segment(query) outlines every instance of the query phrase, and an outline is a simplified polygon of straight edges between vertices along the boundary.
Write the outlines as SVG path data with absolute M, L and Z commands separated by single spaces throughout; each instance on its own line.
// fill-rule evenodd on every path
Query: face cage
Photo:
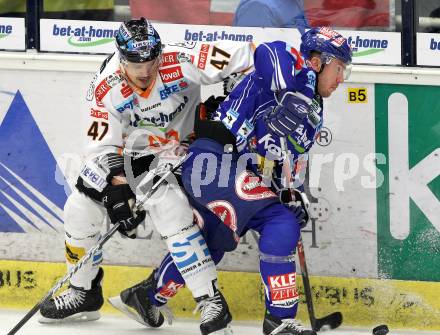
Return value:
M 321 60 L 323 64 L 328 65 L 332 60 L 337 59 L 337 57 L 333 55 L 325 53 L 322 53 L 321 56 Z M 346 66 L 345 70 L 344 71 L 344 81 L 349 79 L 352 69 L 352 65 L 350 61 L 350 63 L 346 63 L 343 61 Z

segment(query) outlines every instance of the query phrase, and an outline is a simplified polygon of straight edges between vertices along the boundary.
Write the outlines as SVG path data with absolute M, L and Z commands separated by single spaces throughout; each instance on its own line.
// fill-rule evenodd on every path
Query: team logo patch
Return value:
M 183 75 L 180 66 L 175 66 L 165 69 L 161 69 L 159 72 L 161 77 L 164 84 L 176 81 L 183 78 Z
M 222 121 L 228 129 L 231 129 L 238 117 L 238 113 L 232 109 L 230 109 L 226 112 L 226 116 Z
M 111 88 L 108 84 L 106 79 L 103 79 L 96 88 L 95 91 L 95 98 L 97 102 L 101 102 L 105 96 L 109 91 Z
M 179 62 L 178 57 L 177 59 L 178 52 L 171 52 L 169 53 L 164 53 L 162 56 L 162 60 L 161 67 L 165 67 L 178 64 Z
M 189 55 L 185 53 L 181 52 L 180 51 L 177 55 L 177 59 L 179 62 L 180 63 L 188 62 L 193 63 L 194 61 L 194 57 L 193 55 Z
M 119 105 L 115 106 L 115 108 L 118 112 L 122 113 L 124 110 L 129 109 L 133 109 L 134 99 L 131 98 L 123 102 Z
M 107 83 L 110 87 L 114 87 L 120 83 L 123 82 L 123 78 L 121 75 L 120 71 L 119 70 L 112 74 L 111 74 L 105 79 Z
M 234 232 L 237 230 L 237 217 L 236 212 L 234 208 L 228 201 L 222 200 L 218 200 L 210 202 L 207 206 L 216 216 L 220 218 L 220 220 Z
M 208 52 L 210 47 L 209 44 L 202 44 L 201 46 L 201 50 L 199 54 L 199 58 L 197 67 L 201 69 L 205 69 L 208 56 Z
M 148 47 L 152 47 L 154 43 L 152 40 L 145 40 L 137 42 L 136 42 L 132 44 L 132 47 L 138 49 L 136 48 Z
M 314 71 L 308 71 L 307 74 L 307 81 L 306 86 L 310 88 L 312 90 L 314 90 L 316 86 L 316 75 Z
M 123 97 L 126 98 L 132 94 L 133 94 L 133 90 L 128 84 L 124 83 L 123 82 L 122 87 L 120 91 Z
M 161 91 L 160 89 L 159 93 L 162 101 L 163 100 L 167 98 L 172 94 L 179 92 L 187 88 L 188 87 L 188 83 L 184 80 L 186 79 L 182 79 L 180 82 L 171 84 L 164 85 L 164 87 Z
M 239 128 L 237 134 L 239 136 L 243 139 L 245 140 L 253 130 L 254 128 L 250 121 L 246 119 L 243 123 Z
M 332 30 L 327 27 L 323 27 L 319 29 L 319 34 L 325 38 L 323 39 L 330 40 L 331 40 L 331 43 L 337 47 L 339 47 L 343 45 L 346 40 L 345 38 L 338 33 Z
M 169 280 L 166 285 L 163 286 L 157 294 L 158 295 L 165 298 L 170 298 L 174 297 L 177 293 L 179 289 L 184 287 L 184 284 L 179 284 L 173 281 L 174 280 Z
M 250 171 L 245 170 L 240 173 L 236 179 L 235 190 L 238 197 L 244 200 L 259 200 L 269 198 L 276 197 L 275 193 L 271 191 L 268 187 L 262 185 L 262 179 Z
M 299 301 L 299 296 L 296 285 L 296 273 L 291 273 L 273 276 L 268 276 L 268 283 L 270 294 L 271 305 L 283 308 L 289 308 L 295 305 Z
M 99 110 L 92 108 L 91 108 L 90 112 L 90 116 L 94 117 L 95 118 L 101 118 L 107 120 L 108 120 L 108 112 L 103 112 Z

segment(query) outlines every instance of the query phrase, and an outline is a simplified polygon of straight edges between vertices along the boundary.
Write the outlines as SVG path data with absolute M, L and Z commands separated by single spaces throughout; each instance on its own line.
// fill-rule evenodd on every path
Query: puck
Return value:
M 375 335 L 384 335 L 388 334 L 389 330 L 388 326 L 386 325 L 379 325 L 372 330 L 372 334 Z

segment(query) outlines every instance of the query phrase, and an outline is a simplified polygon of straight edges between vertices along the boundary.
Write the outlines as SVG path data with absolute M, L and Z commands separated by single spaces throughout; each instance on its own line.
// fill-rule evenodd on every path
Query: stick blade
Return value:
M 338 327 L 342 324 L 343 320 L 343 318 L 342 313 L 338 312 L 334 312 L 334 313 L 328 315 L 322 318 L 316 319 L 314 330 L 318 331 L 326 329 L 333 329 Z

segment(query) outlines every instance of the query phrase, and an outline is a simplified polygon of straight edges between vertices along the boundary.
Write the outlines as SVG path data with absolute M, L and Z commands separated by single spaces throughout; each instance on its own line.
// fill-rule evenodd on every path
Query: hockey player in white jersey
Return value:
M 145 211 L 133 212 L 131 205 L 135 198 L 134 188 L 127 181 L 146 171 L 154 157 L 162 155 L 157 145 L 164 145 L 178 156 L 185 152 L 184 142 L 190 138 L 193 128 L 195 108 L 200 102 L 200 85 L 220 82 L 231 74 L 247 70 L 253 63 L 253 47 L 251 43 L 177 44 L 164 46 L 157 32 L 145 18 L 123 22 L 116 36 L 117 52 L 106 59 L 94 78 L 87 95 L 90 104 L 83 133 L 85 142 L 85 161 L 74 190 L 67 200 L 64 211 L 66 258 L 68 268 L 72 268 L 85 253 L 98 242 L 104 218 L 108 215 L 112 223 L 121 222 L 119 232 L 133 239 L 135 229 L 145 218 Z M 193 221 L 193 214 L 187 199 L 177 184 L 170 183 L 159 188 L 154 197 L 162 198 L 146 208 L 156 229 L 163 238 L 187 285 L 197 302 L 202 314 L 201 331 L 203 335 L 222 330 L 226 332 L 231 318 L 226 302 L 216 286 L 217 276 L 215 266 L 205 242 L 197 226 Z M 93 261 L 84 265 L 72 278 L 68 289 L 41 306 L 42 322 L 53 322 L 67 320 L 95 320 L 100 317 L 99 310 L 103 304 L 101 283 L 104 271 L 98 266 L 102 261 L 102 254 L 95 255 Z M 141 138 L 142 146 L 129 149 L 151 150 L 157 155 L 148 155 L 140 159 L 125 159 L 125 169 L 123 151 L 127 142 L 138 130 L 143 130 Z M 145 322 L 155 328 L 163 323 L 163 316 L 157 308 Z M 139 146 L 140 140 L 132 142 Z M 120 302 L 129 305 L 129 300 Z

